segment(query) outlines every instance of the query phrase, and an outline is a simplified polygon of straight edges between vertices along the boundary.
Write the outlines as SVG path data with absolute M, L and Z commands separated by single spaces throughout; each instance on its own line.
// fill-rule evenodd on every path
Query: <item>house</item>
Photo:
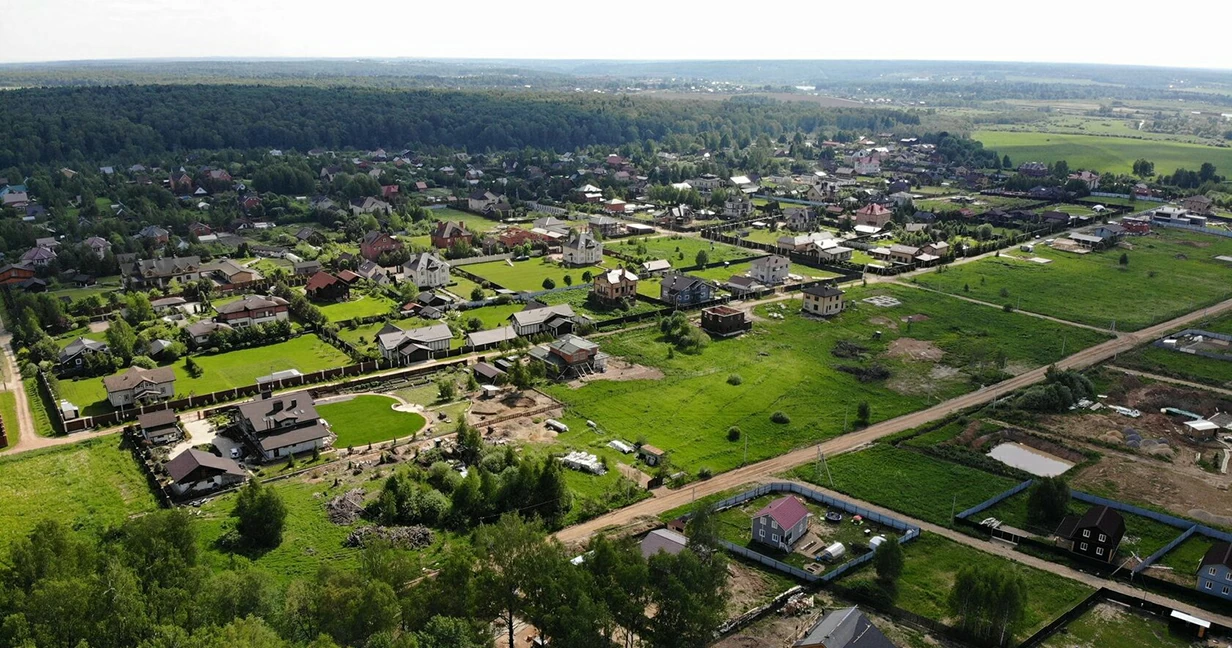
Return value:
M 534 229 L 542 230 L 548 232 L 558 234 L 563 237 L 569 235 L 570 231 L 569 223 L 553 216 L 548 216 L 534 220 L 532 224 Z M 608 217 L 601 217 L 606 219 L 615 220 Z
M 32 266 L 8 264 L 0 268 L 0 286 L 5 285 L 15 285 L 33 279 L 35 275 L 35 271 Z
M 382 254 L 399 250 L 403 247 L 402 243 L 387 233 L 376 231 L 371 231 L 364 235 L 360 244 L 360 253 L 363 258 L 372 261 L 376 261 Z
M 851 218 L 854 225 L 861 225 L 873 227 L 881 230 L 892 218 L 892 211 L 881 205 L 876 203 L 870 203 L 855 211 Z
M 296 232 L 295 237 L 298 241 L 312 245 L 323 245 L 326 241 L 325 236 L 313 228 L 309 227 L 302 227 Z
M 576 323 L 576 315 L 569 304 L 560 304 L 555 306 L 533 305 L 528 305 L 526 309 L 512 314 L 509 318 L 517 334 L 521 336 L 528 336 L 543 333 L 550 333 L 557 336 L 572 332 Z
M 175 296 L 152 300 L 150 303 L 153 310 L 156 314 L 166 314 L 185 306 L 189 302 L 183 297 Z
M 944 241 L 939 241 L 926 244 L 920 247 L 921 254 L 929 255 L 940 258 L 947 256 L 950 251 L 950 247 L 948 243 Z
M 164 228 L 153 225 L 149 225 L 144 227 L 136 234 L 136 238 L 147 239 L 153 241 L 157 247 L 169 243 L 170 232 Z
M 438 249 L 450 249 L 459 243 L 468 246 L 473 245 L 474 236 L 461 222 L 444 221 L 438 222 L 431 236 L 432 246 Z
M 1196 590 L 1228 600 L 1232 600 L 1232 544 L 1225 542 L 1216 542 L 1210 547 L 1201 560 L 1197 574 Z
M 310 300 L 320 302 L 329 302 L 344 301 L 350 298 L 350 286 L 335 276 L 323 271 L 318 271 L 309 280 L 305 286 L 305 293 Z
M 234 460 L 218 456 L 194 448 L 190 448 L 168 461 L 165 467 L 171 480 L 169 488 L 176 496 L 184 497 L 200 493 L 204 493 L 242 483 L 246 480 L 247 474 Z
M 816 284 L 803 289 L 803 302 L 802 309 L 804 313 L 822 316 L 830 316 L 839 314 L 843 309 L 843 291 L 835 287 L 827 285 Z
M 724 206 L 722 214 L 724 218 L 731 219 L 744 219 L 749 217 L 753 214 L 754 208 L 753 204 L 746 194 L 738 193 L 731 196 L 724 202 Z
M 752 329 L 752 323 L 748 321 L 743 311 L 724 305 L 720 305 L 704 309 L 701 318 L 701 328 L 709 334 L 720 337 L 729 337 L 738 335 Z
M 100 237 L 94 236 L 86 239 L 83 243 L 100 260 L 105 258 L 106 254 L 110 251 L 112 246 L 107 240 Z
M 258 271 L 241 265 L 230 259 L 225 259 L 210 266 L 210 274 L 224 284 L 241 284 L 253 282 L 264 278 Z
M 1017 170 L 1020 175 L 1024 175 L 1030 177 L 1044 177 L 1048 175 L 1049 171 L 1047 164 L 1039 162 L 1027 162 L 1020 165 Z
M 293 264 L 293 274 L 296 276 L 307 276 L 311 277 L 317 273 L 322 271 L 322 264 L 316 260 L 309 260 L 298 262 Z
M 131 278 L 132 282 L 138 285 L 165 288 L 170 282 L 175 281 L 182 285 L 201 278 L 201 265 L 200 258 L 196 256 L 152 259 L 139 261 L 134 264 Z
M 624 232 L 623 222 L 609 216 L 597 215 L 593 215 L 588 218 L 588 227 L 591 232 L 596 232 L 606 238 L 611 238 L 621 236 Z
M 1077 173 L 1070 174 L 1067 179 L 1070 180 L 1080 180 L 1087 184 L 1089 190 L 1093 191 L 1099 188 L 1100 180 L 1100 175 L 1090 171 L 1081 171 Z
M 637 449 L 637 457 L 649 466 L 658 466 L 666 459 L 666 452 L 652 445 L 644 444 Z
M 815 212 L 811 209 L 806 207 L 788 207 L 783 213 L 788 229 L 795 231 L 807 232 L 816 224 L 817 216 Z
M 793 645 L 793 648 L 897 648 L 886 636 L 855 606 L 833 610 L 822 617 Z
M 1149 218 L 1129 217 L 1124 217 L 1121 221 L 1121 225 L 1125 230 L 1127 234 L 1140 235 L 1150 234 L 1151 230 Z
M 259 452 L 263 461 L 271 461 L 303 452 L 324 449 L 329 445 L 333 436 L 326 423 L 318 414 L 312 397 L 307 391 L 275 396 L 266 391 L 259 398 L 238 405 L 238 426 L 241 433 Z
M 1121 239 L 1124 235 L 1126 230 L 1123 226 L 1113 223 L 1107 223 L 1096 226 L 1093 231 L 1093 235 L 1100 238 L 1104 243 L 1111 244 Z
M 642 270 L 645 275 L 656 276 L 662 273 L 668 272 L 672 269 L 671 262 L 667 260 L 658 259 L 645 262 L 642 265 Z
M 420 288 L 435 288 L 442 287 L 449 283 L 450 275 L 450 265 L 434 254 L 425 252 L 414 256 L 402 265 L 403 276 Z
M 351 201 L 350 206 L 352 213 L 357 215 L 362 214 L 382 213 L 388 215 L 393 212 L 393 208 L 389 203 L 374 197 L 368 197 L 356 199 Z
M 191 176 L 182 170 L 178 172 L 173 172 L 169 177 L 168 188 L 173 194 L 182 195 L 192 194 L 194 188 Z
M 869 156 L 853 159 L 853 170 L 856 175 L 874 176 L 881 173 L 880 159 L 875 156 Z
M 644 537 L 639 544 L 639 550 L 645 560 L 661 552 L 671 555 L 678 555 L 688 546 L 688 538 L 680 533 L 666 528 L 653 530 Z
M 744 275 L 733 275 L 725 282 L 721 286 L 737 296 L 744 296 L 749 293 L 763 290 L 768 287 L 760 283 L 750 276 Z
M 1112 562 L 1126 529 L 1123 518 L 1119 512 L 1107 506 L 1098 505 L 1092 507 L 1082 516 L 1069 515 L 1063 519 L 1055 533 L 1060 543 L 1074 553 L 1103 562 Z
M 218 314 L 215 318 L 216 322 L 224 323 L 232 327 L 241 328 L 289 319 L 289 302 L 281 297 L 251 295 L 230 303 L 217 307 Z
M 593 280 L 591 293 L 598 299 L 609 303 L 635 299 L 637 291 L 638 276 L 622 268 L 618 268 L 596 275 Z
M 42 267 L 46 266 L 56 259 L 57 255 L 53 249 L 39 246 L 31 249 L 24 253 L 20 259 L 21 264 L 36 267 Z
M 179 425 L 179 418 L 173 409 L 164 409 L 140 414 L 137 419 L 137 432 L 148 442 L 156 445 L 160 445 L 179 440 L 184 435 Z
M 752 537 L 754 541 L 771 546 L 781 551 L 791 551 L 794 544 L 807 533 L 809 513 L 803 503 L 794 496 L 785 496 L 772 501 L 752 516 Z
M 921 252 L 919 247 L 896 244 L 889 247 L 889 256 L 892 261 L 898 263 L 909 264 L 914 262 L 916 258 Z
M 386 360 L 405 362 L 414 362 L 431 359 L 436 353 L 448 351 L 453 334 L 447 324 L 435 324 L 430 326 L 405 330 L 391 324 L 388 324 L 376 334 L 377 345 Z
M 547 344 L 533 347 L 528 352 L 531 357 L 543 363 L 549 375 L 560 378 L 585 375 L 606 370 L 607 354 L 601 352 L 597 344 L 579 336 L 568 333 Z
M 593 266 L 601 262 L 603 254 L 603 245 L 588 231 L 576 231 L 570 233 L 567 241 L 562 247 L 563 261 L 565 265 L 578 267 Z
M 141 403 L 148 403 L 168 399 L 174 396 L 175 374 L 171 367 L 162 367 L 154 369 L 145 369 L 133 366 L 122 374 L 106 376 L 103 380 L 110 404 L 114 407 L 123 407 Z
M 478 362 L 472 368 L 472 372 L 478 382 L 487 385 L 494 385 L 503 381 L 506 372 L 486 362 Z
M 79 337 L 71 342 L 60 351 L 57 361 L 59 372 L 68 373 L 81 370 L 87 358 L 95 354 L 108 354 L 108 344 L 83 337 Z
M 752 262 L 748 275 L 760 283 L 769 286 L 781 284 L 786 280 L 790 270 L 790 261 L 786 258 L 777 254 L 758 258 Z
M 473 350 L 480 350 L 490 348 L 505 343 L 512 342 L 518 338 L 516 331 L 513 326 L 505 326 L 494 329 L 471 332 L 465 335 L 465 346 Z
M 615 198 L 613 198 L 603 202 L 603 208 L 607 211 L 611 213 L 624 214 L 627 210 L 627 204 L 625 201 Z
M 1184 198 L 1181 202 L 1182 206 L 1189 212 L 1199 215 L 1209 215 L 1212 213 L 1213 201 L 1209 198 L 1203 195 L 1197 195 Z
M 478 213 L 483 213 L 490 207 L 500 202 L 502 197 L 490 191 L 477 190 L 468 196 L 468 209 Z
M 207 344 L 214 333 L 221 331 L 229 331 L 233 328 L 226 324 L 208 320 L 204 320 L 190 324 L 183 329 L 188 337 L 197 345 L 202 345 Z
M 1071 216 L 1065 212 L 1054 210 L 1044 211 L 1040 216 L 1041 222 L 1051 225 L 1066 225 L 1071 221 Z
M 671 272 L 663 276 L 660 288 L 660 300 L 664 302 L 678 307 L 704 303 L 712 300 L 714 288 L 711 284 L 699 278 L 677 272 Z

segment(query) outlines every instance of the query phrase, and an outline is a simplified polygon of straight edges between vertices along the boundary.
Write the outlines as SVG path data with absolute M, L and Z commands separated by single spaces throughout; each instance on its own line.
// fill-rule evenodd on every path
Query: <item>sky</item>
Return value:
M 1044 0 L 1021 3 L 994 3 L 965 0 L 881 0 L 877 2 L 793 2 L 767 5 L 729 0 L 715 2 L 644 0 L 592 3 L 557 0 L 346 0 L 208 0 L 0 0 L 0 62 L 17 62 L 139 58 L 352 57 L 612 59 L 837 59 L 1026 61 L 1095 63 L 1232 69 L 1232 50 L 1215 31 L 1194 27 L 1194 22 L 1220 29 L 1232 22 L 1232 3 L 1227 0 L 1189 0 L 1181 11 L 1169 12 L 1163 6 Z

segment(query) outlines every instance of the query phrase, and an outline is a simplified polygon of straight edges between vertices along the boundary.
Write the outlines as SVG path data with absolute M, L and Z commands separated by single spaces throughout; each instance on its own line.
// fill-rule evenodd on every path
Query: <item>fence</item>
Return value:
M 1151 224 L 1164 227 L 1181 229 L 1200 233 L 1217 235 L 1218 236 L 1232 238 L 1232 230 L 1212 228 L 1208 227 L 1162 221 L 1152 221 Z
M 448 262 L 451 268 L 455 268 L 462 266 L 512 259 L 512 253 L 498 254 L 474 257 L 468 257 L 451 260 Z
M 1042 628 L 1019 644 L 1017 648 L 1032 648 L 1041 644 L 1059 630 L 1089 610 L 1100 602 L 1106 599 L 1109 591 L 1105 588 L 1099 588 L 1067 611 Z
M 959 519 L 965 519 L 980 512 L 992 507 L 1009 498 L 1022 492 L 1033 484 L 1035 480 L 1027 480 L 1014 487 L 957 514 L 955 517 Z

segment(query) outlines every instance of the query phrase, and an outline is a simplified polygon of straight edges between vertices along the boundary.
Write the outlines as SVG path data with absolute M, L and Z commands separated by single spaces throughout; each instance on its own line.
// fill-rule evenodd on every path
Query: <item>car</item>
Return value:
M 232 459 L 236 459 L 240 457 L 241 453 L 239 447 L 235 447 L 230 450 L 230 456 Z

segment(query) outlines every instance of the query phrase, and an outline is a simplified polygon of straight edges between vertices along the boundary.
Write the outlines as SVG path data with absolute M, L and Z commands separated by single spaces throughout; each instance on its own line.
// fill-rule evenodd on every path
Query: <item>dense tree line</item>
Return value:
M 128 160 L 169 151 L 266 148 L 355 148 L 444 146 L 475 151 L 520 149 L 528 146 L 564 151 L 595 144 L 615 145 L 663 138 L 670 134 L 712 133 L 735 142 L 788 132 L 834 129 L 872 131 L 920 122 L 916 113 L 895 110 L 829 109 L 769 100 L 714 102 L 661 101 L 620 96 L 585 97 L 489 92 L 412 91 L 396 92 L 356 88 L 279 88 L 255 86 L 121 86 L 94 88 L 37 88 L 0 93 L 0 166 L 68 161 Z

